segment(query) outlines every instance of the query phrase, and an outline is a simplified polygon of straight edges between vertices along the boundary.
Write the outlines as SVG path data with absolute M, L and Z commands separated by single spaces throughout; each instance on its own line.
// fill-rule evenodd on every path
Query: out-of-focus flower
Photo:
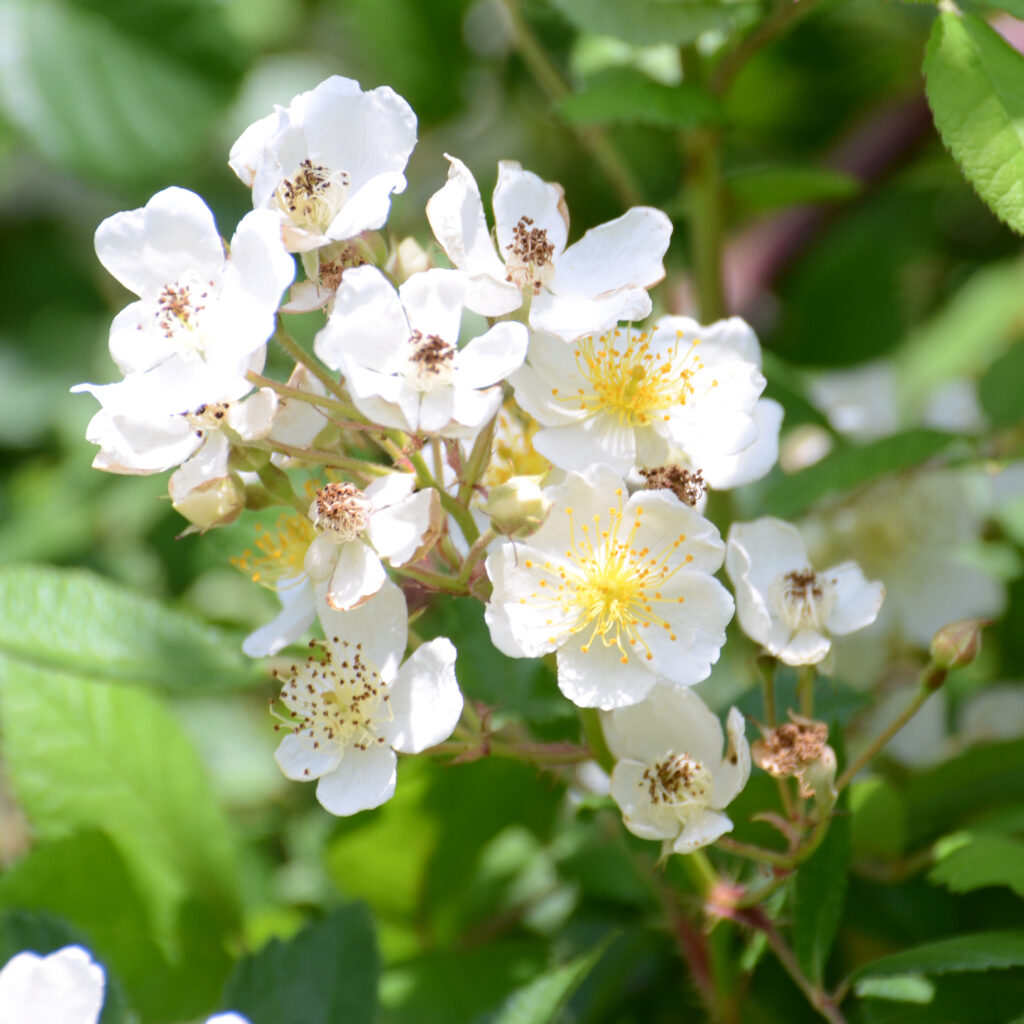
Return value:
M 86 950 L 78 946 L 69 946 L 44 957 L 31 952 L 20 952 L 0 970 L 0 1020 L 7 1024 L 96 1024 L 102 1007 L 105 981 L 103 969 L 93 961 Z
M 725 629 L 734 608 L 726 589 L 711 575 L 722 565 L 723 545 L 715 527 L 667 491 L 641 492 L 627 497 L 625 483 L 607 467 L 598 465 L 582 473 L 570 473 L 561 485 L 544 490 L 553 507 L 542 527 L 524 542 L 503 541 L 489 555 L 485 566 L 495 589 L 485 615 L 496 647 L 512 657 L 535 657 L 556 650 L 559 687 L 570 700 L 582 707 L 618 708 L 641 701 L 660 676 L 682 687 L 706 678 L 725 640 Z
M 252 188 L 254 208 L 272 210 L 280 222 L 287 247 L 293 251 L 307 251 L 384 226 L 389 213 L 391 193 L 405 190 L 404 170 L 416 141 L 416 117 L 406 101 L 386 85 L 364 93 L 354 80 L 333 76 L 247 128 L 231 148 L 229 163 L 242 182 Z
M 464 703 L 455 678 L 455 647 L 444 637 L 423 644 L 402 664 L 407 638 L 407 610 L 402 592 L 389 582 L 378 595 L 355 610 L 330 617 L 326 641 L 315 645 L 319 651 L 303 664 L 277 676 L 282 683 L 280 699 L 289 712 L 277 726 L 286 733 L 275 756 L 285 776 L 296 781 L 318 780 L 316 798 L 331 814 L 348 815 L 380 805 L 392 796 L 396 779 L 396 752 L 417 753 L 444 740 L 453 732 Z
M 466 279 L 457 271 L 435 269 L 411 276 L 397 292 L 377 269 L 368 267 L 348 271 L 336 295 L 334 308 L 326 326 L 318 333 L 314 345 L 316 353 L 328 366 L 341 370 L 355 405 L 371 422 L 407 431 L 453 437 L 471 436 L 498 411 L 502 398 L 501 382 L 523 362 L 529 336 L 524 324 L 501 322 L 460 349 L 458 343 Z
M 736 589 L 738 619 L 745 633 L 786 664 L 805 665 L 820 662 L 830 651 L 832 634 L 846 634 L 865 627 L 876 619 L 886 591 L 880 582 L 869 582 L 856 562 L 846 562 L 819 573 L 812 570 L 803 539 L 795 526 L 782 520 L 766 517 L 749 523 L 733 523 L 728 536 L 726 569 Z
M 465 303 L 471 310 L 493 317 L 520 308 L 525 293 L 530 302 L 529 322 L 533 328 L 568 340 L 611 328 L 621 320 L 641 320 L 652 311 L 647 290 L 664 277 L 663 257 L 671 236 L 671 222 L 663 212 L 649 207 L 635 207 L 619 218 L 588 231 L 583 238 L 567 248 L 569 218 L 561 185 L 545 182 L 513 161 L 501 161 L 493 199 L 497 252 L 489 234 L 479 188 L 469 169 L 459 160 L 448 155 L 450 166 L 447 183 L 427 203 L 427 215 L 436 237 L 454 266 L 466 272 L 471 280 Z
M 611 778 L 610 794 L 622 810 L 626 828 L 641 838 L 663 841 L 665 853 L 689 853 L 712 842 L 734 827 L 723 811 L 745 785 L 751 769 L 750 749 L 745 737 L 743 717 L 736 708 L 730 710 L 727 723 L 728 746 L 723 755 L 723 733 L 718 718 L 710 712 L 695 692 L 666 685 L 660 682 L 641 703 L 602 715 L 606 743 L 617 759 Z
M 667 462 L 671 446 L 679 449 L 701 470 L 709 457 L 737 454 L 757 440 L 758 432 L 752 412 L 766 381 L 759 371 L 759 345 L 750 328 L 737 317 L 704 328 L 685 317 L 666 317 L 649 332 L 635 333 L 628 329 L 580 338 L 569 347 L 560 339 L 538 333 L 531 341 L 527 364 L 511 377 L 518 403 L 545 427 L 534 437 L 535 448 L 561 469 L 581 469 L 598 460 L 624 475 L 637 465 L 652 466 Z

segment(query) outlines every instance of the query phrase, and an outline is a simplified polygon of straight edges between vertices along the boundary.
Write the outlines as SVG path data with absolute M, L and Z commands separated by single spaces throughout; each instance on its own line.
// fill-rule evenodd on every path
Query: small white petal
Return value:
M 447 638 L 437 638 L 418 647 L 400 669 L 389 687 L 391 709 L 394 717 L 386 729 L 386 735 L 394 749 L 404 753 L 414 754 L 444 741 L 450 736 L 462 713 L 463 699 L 456 680 L 455 670 L 456 650 Z
M 6 1024 L 96 1024 L 102 1007 L 105 981 L 103 969 L 93 961 L 86 950 L 78 946 L 69 946 L 43 957 L 31 952 L 18 953 L 0 971 L 0 1019 Z
M 338 816 L 347 816 L 379 806 L 388 800 L 393 795 L 396 781 L 396 756 L 391 747 L 385 743 L 370 745 L 366 750 L 350 747 L 335 770 L 321 777 L 316 790 L 316 798 L 327 811 Z
M 343 749 L 338 743 L 324 744 L 314 748 L 314 741 L 305 735 L 290 733 L 284 737 L 275 752 L 275 759 L 286 778 L 296 781 L 307 781 L 319 778 L 336 767 L 343 755 Z
M 344 611 L 333 610 L 321 600 L 318 610 L 325 636 L 331 641 L 358 643 L 367 659 L 375 666 L 385 681 L 390 680 L 397 671 L 406 648 L 408 635 L 408 612 L 403 590 L 387 579 L 378 592 L 357 607 Z
M 571 701 L 579 707 L 595 707 L 605 710 L 625 707 L 642 701 L 654 685 L 656 677 L 639 656 L 630 657 L 623 663 L 623 653 L 616 647 L 606 647 L 598 636 L 591 642 L 587 653 L 582 650 L 588 634 L 581 632 L 570 637 L 557 651 L 557 678 L 559 689 Z
M 281 611 L 273 620 L 249 634 L 242 643 L 242 650 L 248 656 L 254 658 L 271 656 L 302 637 L 312 624 L 316 616 L 316 606 L 314 590 L 311 582 L 306 574 L 296 577 L 282 578 L 277 585 L 277 593 L 282 605 Z
M 859 566 L 854 562 L 845 562 L 822 573 L 822 577 L 831 582 L 835 589 L 835 602 L 825 626 L 834 635 L 844 635 L 866 627 L 876 620 L 885 596 L 885 588 L 881 582 L 867 580 Z
M 521 366 L 526 355 L 529 336 L 526 325 L 510 322 L 498 323 L 484 334 L 471 340 L 455 357 L 455 382 L 458 387 L 475 389 L 484 388 L 504 380 Z
M 344 611 L 352 609 L 380 590 L 388 577 L 378 556 L 369 545 L 359 539 L 338 545 L 338 558 L 327 591 L 327 604 L 335 610 Z
M 436 490 L 427 489 L 415 493 L 391 506 L 378 510 L 371 515 L 368 528 L 370 542 L 380 555 L 393 565 L 400 566 L 411 560 L 423 543 L 439 507 L 439 500 Z
M 690 821 L 672 845 L 673 852 L 683 854 L 690 853 L 712 843 L 734 827 L 731 820 L 725 815 L 717 811 L 706 809 Z
M 720 809 L 725 808 L 739 793 L 747 783 L 751 769 L 751 757 L 749 744 L 745 735 L 745 719 L 736 707 L 730 709 L 727 721 L 727 732 L 729 739 L 729 747 L 719 769 L 715 774 L 714 792 L 711 803 L 712 807 Z
M 513 231 L 523 216 L 532 219 L 531 229 L 546 232 L 548 242 L 554 246 L 555 260 L 565 247 L 568 234 L 569 220 L 562 187 L 558 184 L 545 182 L 534 173 L 523 170 L 520 164 L 514 161 L 500 161 L 492 202 L 495 219 L 495 231 L 501 256 L 506 259 L 513 245 Z

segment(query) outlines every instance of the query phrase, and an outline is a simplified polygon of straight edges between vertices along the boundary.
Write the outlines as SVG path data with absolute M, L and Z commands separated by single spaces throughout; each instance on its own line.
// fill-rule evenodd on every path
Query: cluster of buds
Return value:
M 199 532 L 231 523 L 245 509 L 284 508 L 276 533 L 263 534 L 236 563 L 280 596 L 281 613 L 246 639 L 252 657 L 277 655 L 319 623 L 324 637 L 305 661 L 278 668 L 279 767 L 292 780 L 316 780 L 320 803 L 337 815 L 377 806 L 394 791 L 397 753 L 418 754 L 449 739 L 463 710 L 451 641 L 439 637 L 407 653 L 409 600 L 467 594 L 484 602 L 492 644 L 511 658 L 555 656 L 558 688 L 576 706 L 599 710 L 615 765 L 610 789 L 631 831 L 685 853 L 712 842 L 733 826 L 724 810 L 748 780 L 751 761 L 742 715 L 730 710 L 726 730 L 690 687 L 710 676 L 737 605 L 741 627 L 769 652 L 789 664 L 814 664 L 828 654 L 830 638 L 873 622 L 884 593 L 851 562 L 816 573 L 795 527 L 771 518 L 734 526 L 727 545 L 705 513 L 706 493 L 758 480 L 777 460 L 781 407 L 765 397 L 759 340 L 738 317 L 704 326 L 685 316 L 667 315 L 635 328 L 653 312 L 649 290 L 662 279 L 672 223 L 656 208 L 638 207 L 572 241 L 563 189 L 509 161 L 499 164 L 491 227 L 476 180 L 463 162 L 450 156 L 447 179 L 425 207 L 436 248 L 382 234 L 416 139 L 416 117 L 400 95 L 334 76 L 248 128 L 232 147 L 229 163 L 254 200 L 227 246 L 201 197 L 174 187 L 100 225 L 95 244 L 103 266 L 139 297 L 113 320 L 109 347 L 124 379 L 107 385 L 79 384 L 102 405 L 87 428 L 100 470 L 134 475 L 173 471 L 169 485 L 175 506 Z M 819 794 L 828 749 L 811 724 L 796 720 L 759 746 L 758 762 Z M 286 331 L 288 315 L 320 310 L 324 321 L 307 353 Z M 271 341 L 296 362 L 287 382 L 262 375 Z M 725 563 L 737 598 L 715 576 Z

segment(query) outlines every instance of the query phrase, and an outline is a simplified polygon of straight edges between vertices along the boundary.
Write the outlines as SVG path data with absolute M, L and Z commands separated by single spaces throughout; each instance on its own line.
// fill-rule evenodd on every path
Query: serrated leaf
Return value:
M 0 710 L 7 774 L 37 839 L 58 839 L 83 829 L 100 829 L 114 841 L 155 910 L 157 934 L 167 937 L 172 934 L 182 907 L 190 896 L 201 900 L 226 928 L 237 922 L 238 902 L 235 848 L 226 821 L 213 798 L 205 769 L 174 719 L 153 696 L 143 691 L 47 672 L 27 665 L 8 665 L 0 694 Z
M 727 31 L 733 27 L 737 17 L 747 17 L 757 7 L 747 4 L 706 3 L 701 0 L 633 0 L 629 4 L 618 0 L 551 0 L 552 5 L 575 27 L 585 32 L 614 36 L 626 42 L 642 45 L 652 45 L 661 43 L 682 44 L 691 42 L 704 32 L 711 30 Z
M 0 109 L 46 159 L 58 165 L 109 182 L 131 182 L 166 174 L 196 152 L 230 95 L 219 73 L 204 74 L 142 34 L 133 36 L 100 13 L 58 0 L 0 0 Z M 166 13 L 166 35 L 173 35 L 174 10 Z
M 933 1001 L 936 986 L 926 977 L 919 975 L 906 975 L 893 977 L 864 979 L 856 985 L 856 994 L 862 998 L 876 997 L 890 1001 L 926 1005 Z
M 1024 842 L 1006 836 L 983 834 L 959 833 L 940 840 L 935 847 L 936 865 L 928 876 L 931 882 L 942 885 L 957 893 L 963 893 L 990 886 L 1008 886 L 1020 896 L 1024 896 Z
M 556 1024 L 569 999 L 595 967 L 610 944 L 610 937 L 592 950 L 559 967 L 544 973 L 513 993 L 488 1024 Z
M 940 12 L 933 26 L 924 61 L 927 96 L 941 137 L 975 190 L 998 217 L 1017 232 L 1024 232 L 1024 58 L 985 22 L 967 13 Z
M 750 169 L 730 176 L 726 183 L 727 189 L 738 206 L 746 213 L 755 213 L 798 204 L 833 202 L 849 199 L 861 191 L 862 183 L 858 178 L 837 170 L 794 165 Z
M 911 974 L 938 974 L 986 971 L 1024 966 L 1024 931 L 996 931 L 954 937 L 926 944 L 885 957 L 858 968 L 850 977 L 855 982 L 863 979 L 901 976 Z
M 380 969 L 372 918 L 363 904 L 351 904 L 334 911 L 322 920 L 309 925 L 288 942 L 274 940 L 258 953 L 240 962 L 225 991 L 225 1006 L 244 1015 L 253 1024 L 373 1024 L 377 1018 L 377 985 Z
M 719 106 L 714 99 L 702 90 L 686 83 L 675 86 L 663 85 L 637 69 L 620 67 L 608 69 L 588 79 L 584 91 L 567 95 L 557 103 L 556 110 L 569 122 L 577 124 L 599 124 L 606 123 L 643 124 L 680 130 L 717 120 L 721 114 Z
M 234 638 L 193 618 L 86 571 L 19 565 L 0 568 L 0 666 L 13 668 L 20 664 L 96 680 L 106 680 L 183 691 L 228 689 L 262 684 L 266 679 L 257 665 L 244 659 Z
M 781 477 L 765 496 L 765 513 L 787 518 L 794 518 L 822 499 L 839 495 L 879 477 L 918 465 L 937 454 L 952 443 L 954 436 L 943 432 L 925 429 L 914 429 L 862 445 L 838 448 L 819 462 L 792 475 Z
M 992 363 L 979 383 L 978 396 L 982 407 L 992 426 L 998 429 L 1011 427 L 1024 418 L 1024 390 L 1019 385 L 1024 376 L 1024 343 L 1018 343 Z

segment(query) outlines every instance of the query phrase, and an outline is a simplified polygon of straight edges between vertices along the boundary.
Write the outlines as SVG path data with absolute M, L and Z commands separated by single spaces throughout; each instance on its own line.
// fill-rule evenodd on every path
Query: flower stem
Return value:
M 259 442 L 249 442 L 250 447 L 268 451 L 274 451 L 297 459 L 326 467 L 344 470 L 358 476 L 372 477 L 383 476 L 390 471 L 386 466 L 346 456 L 333 452 L 290 445 L 276 440 L 264 440 Z
M 479 530 L 468 509 L 451 496 L 433 476 L 430 471 L 421 452 L 415 452 L 406 456 L 416 474 L 420 488 L 434 488 L 438 493 L 442 506 L 457 522 L 467 542 L 474 543 L 479 537 Z
M 339 400 L 347 405 L 347 396 L 339 383 L 325 367 L 316 359 L 311 357 L 290 334 L 279 317 L 277 329 L 273 337 L 274 341 L 292 358 L 298 363 L 303 365 Z
M 488 529 L 473 543 L 462 565 L 458 579 L 461 584 L 468 585 L 470 578 L 475 567 L 486 552 L 487 547 L 496 536 L 493 530 Z
M 802 716 L 809 719 L 813 718 L 815 693 L 816 671 L 812 664 L 801 668 L 798 675 L 797 689 L 799 696 Z
M 468 507 L 474 490 L 490 459 L 491 449 L 496 429 L 497 419 L 497 413 L 487 425 L 478 434 L 466 463 L 458 491 L 457 499 L 460 504 Z
M 329 410 L 338 415 L 351 419 L 361 419 L 360 415 L 356 409 L 348 403 L 332 398 L 294 388 L 268 377 L 249 371 L 246 375 L 246 379 L 256 386 L 269 388 L 282 397 L 303 402 Z

